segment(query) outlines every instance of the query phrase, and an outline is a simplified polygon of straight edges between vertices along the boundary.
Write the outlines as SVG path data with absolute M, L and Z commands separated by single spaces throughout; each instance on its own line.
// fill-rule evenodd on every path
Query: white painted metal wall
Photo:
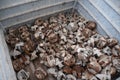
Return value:
M 6 43 L 4 38 L 4 34 L 2 29 L 0 29 L 0 80 L 17 80 L 15 74 L 14 69 L 13 69 L 11 60 L 9 55 L 9 51 Z
M 35 19 L 42 16 L 53 14 L 57 12 L 63 11 L 69 9 L 71 9 L 73 7 L 74 1 L 75 0 L 24 0 L 26 1 L 22 0 L 9 0 L 12 2 L 10 2 L 6 0 L 2 0 L 2 2 L 0 4 L 2 4 L 1 8 L 0 9 L 0 20 L 4 27 L 7 27 L 19 24 L 25 22 L 29 21 L 33 19 Z M 12 3 L 13 1 L 13 5 Z

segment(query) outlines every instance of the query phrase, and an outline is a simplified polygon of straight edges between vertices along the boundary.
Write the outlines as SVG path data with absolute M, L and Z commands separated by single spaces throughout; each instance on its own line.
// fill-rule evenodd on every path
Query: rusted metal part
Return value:
M 76 13 L 69 13 L 63 14 L 65 13 L 60 13 L 56 16 L 52 16 L 48 19 L 47 20 L 43 20 L 40 18 L 35 20 L 35 23 L 30 27 L 32 28 L 25 26 L 21 26 L 18 28 L 14 29 L 10 29 L 8 30 L 8 34 L 6 37 L 6 42 L 14 49 L 14 53 L 11 55 L 13 58 L 13 66 L 16 72 L 17 72 L 23 69 L 27 66 L 28 66 L 30 62 L 34 62 L 33 63 L 37 61 L 37 63 L 33 64 L 38 66 L 34 68 L 34 76 L 39 80 L 44 79 L 49 76 L 47 76 L 47 74 L 52 76 L 53 77 L 57 80 L 65 79 L 63 80 L 70 79 L 75 80 L 79 79 L 83 79 L 87 80 L 103 78 L 107 77 L 109 79 L 113 76 L 118 72 L 120 71 L 119 65 L 120 51 L 120 45 L 119 45 L 117 40 L 109 37 L 103 36 L 97 33 L 96 29 L 97 25 L 96 22 L 86 20 L 84 17 L 80 16 Z M 41 65 L 45 67 L 45 69 L 38 65 Z

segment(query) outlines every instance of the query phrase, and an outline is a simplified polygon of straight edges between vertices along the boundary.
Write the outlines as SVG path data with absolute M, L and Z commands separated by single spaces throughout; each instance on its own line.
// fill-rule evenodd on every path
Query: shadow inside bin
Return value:
M 116 78 L 120 78 L 120 72 L 118 72 L 113 76 L 112 76 L 111 80 L 119 80 Z

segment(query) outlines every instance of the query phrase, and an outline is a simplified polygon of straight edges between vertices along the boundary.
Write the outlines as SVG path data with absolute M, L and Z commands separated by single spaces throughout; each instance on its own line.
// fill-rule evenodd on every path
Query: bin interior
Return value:
M 75 1 L 74 3 L 69 3 L 73 5 L 70 9 L 67 9 L 67 7 L 64 11 L 64 8 L 62 12 L 61 10 L 59 11 L 54 12 L 54 15 L 53 13 L 42 15 L 41 14 L 38 18 L 37 16 L 33 18 L 29 19 L 27 20 L 29 21 L 24 21 L 19 23 L 19 20 L 17 24 L 13 24 L 13 25 L 11 24 L 11 26 L 9 26 L 7 24 L 7 20 L 3 20 L 1 24 L 0 25 L 2 28 L 0 32 L 1 32 L 1 36 L 0 37 L 2 37 L 1 40 L 1 53 L 6 53 L 1 55 L 3 56 L 0 57 L 2 66 L 1 68 L 1 72 L 3 72 L 0 74 L 4 76 L 2 77 L 0 77 L 1 78 L 0 80 L 7 80 L 8 77 L 9 79 L 10 80 L 17 80 L 16 76 L 16 72 L 14 71 L 12 63 L 10 54 L 12 54 L 10 47 L 9 49 L 8 47 L 3 37 L 4 37 L 4 35 L 6 36 L 7 31 L 9 27 L 13 27 L 11 28 L 15 27 L 16 28 L 21 26 L 22 25 L 28 24 L 26 25 L 30 27 L 32 26 L 30 25 L 33 25 L 35 20 L 40 17 L 41 19 L 45 20 L 52 16 L 54 16 L 58 15 L 58 13 L 74 12 L 77 12 L 78 14 L 83 16 L 84 17 L 86 18 L 84 19 L 95 21 L 97 23 L 97 27 L 96 29 L 98 33 L 103 35 L 104 36 L 108 36 L 117 38 L 118 41 L 120 41 L 120 37 L 119 37 L 120 35 L 118 30 L 112 27 L 110 28 L 103 28 L 104 24 L 103 22 L 103 26 L 99 20 L 98 21 L 96 20 L 100 18 L 100 15 L 99 18 L 98 18 L 93 16 L 91 12 L 90 14 L 89 12 L 85 6 L 84 7 L 84 3 L 88 4 L 86 3 L 88 2 L 83 2 L 80 0 L 78 0 L 78 2 Z M 30 72 L 30 76 L 29 80 L 37 80 L 35 76 L 34 75 L 34 67 L 33 69 L 34 65 L 36 68 L 40 66 L 44 67 L 43 65 L 39 64 L 40 58 L 35 59 L 37 60 L 32 61 L 32 63 L 31 63 L 24 68 L 26 71 Z M 115 79 L 119 77 L 119 74 L 118 72 L 114 78 L 111 79 L 113 80 L 117 80 Z M 9 24 L 11 23 L 9 23 L 11 19 L 9 18 L 8 17 L 9 21 L 8 19 L 8 24 Z M 115 33 L 111 34 L 111 32 L 109 31 L 115 32 L 113 31 L 117 31 Z M 112 29 L 114 30 L 107 31 L 109 30 L 104 30 L 106 29 Z M 49 79 L 45 79 L 48 80 L 53 80 L 53 78 Z M 13 22 L 14 20 L 16 18 L 13 18 Z M 46 7 L 45 9 L 47 9 Z M 6 27 L 5 25 L 6 25 L 7 25 Z M 5 27 L 4 29 L 4 25 Z M 44 8 L 43 9 L 44 11 Z

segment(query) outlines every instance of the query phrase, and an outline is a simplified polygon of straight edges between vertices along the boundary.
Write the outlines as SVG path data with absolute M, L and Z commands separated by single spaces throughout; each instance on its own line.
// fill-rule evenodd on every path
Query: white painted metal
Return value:
M 119 15 L 120 13 L 120 0 L 103 0 L 107 3 L 108 3 L 109 7 L 110 5 L 112 9 L 113 8 Z
M 0 10 L 0 20 L 3 20 L 17 16 L 29 13 L 35 11 L 46 8 L 57 5 L 70 2 L 74 1 L 72 0 L 65 0 L 67 1 L 63 0 L 48 0 L 50 1 L 46 0 L 38 0 L 40 1 L 36 1 L 25 4 L 19 5 L 15 7 L 8 8 L 3 10 L 4 9 Z
M 19 6 L 17 5 L 25 4 L 31 2 L 38 1 L 36 0 L 1 0 L 0 3 L 0 11 L 2 9 L 6 9 L 12 7 Z
M 99 11 L 106 19 L 107 20 L 111 23 L 111 26 L 112 24 L 114 28 L 120 33 L 120 14 L 119 14 L 115 11 L 113 10 L 115 9 L 111 8 L 108 4 L 107 6 L 107 2 L 106 4 L 104 0 L 89 0 L 92 5 L 96 7 L 96 9 L 100 10 Z
M 1 9 L 0 12 L 0 20 L 4 27 L 8 27 L 18 24 L 28 21 L 32 19 L 34 19 L 38 17 L 40 17 L 46 15 L 52 14 L 56 12 L 62 11 L 67 9 L 71 9 L 73 7 L 74 1 L 75 0 L 37 0 L 35 1 L 34 1 L 26 3 L 21 4 L 17 6 L 17 5 L 14 7 L 9 7 L 5 9 Z
M 15 72 L 14 71 L 10 57 L 8 48 L 6 43 L 5 40 L 4 36 L 3 31 L 4 30 L 0 29 L 0 80 L 16 80 Z
M 33 19 L 35 19 L 39 17 L 41 17 L 47 15 L 53 14 L 57 12 L 63 11 L 69 9 L 71 9 L 73 5 L 73 2 L 68 2 L 70 3 L 56 5 L 49 7 L 44 8 L 37 10 L 35 10 L 31 12 L 16 16 L 12 17 L 8 19 L 3 20 L 1 21 L 3 25 L 5 28 L 8 27 L 18 24 L 29 21 Z

